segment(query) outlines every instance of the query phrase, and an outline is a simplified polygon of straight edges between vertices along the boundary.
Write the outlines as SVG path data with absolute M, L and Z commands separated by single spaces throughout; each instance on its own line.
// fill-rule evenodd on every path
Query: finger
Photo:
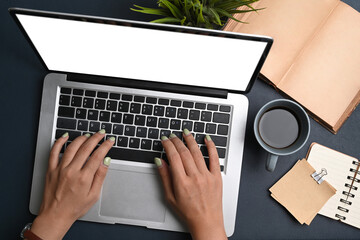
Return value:
M 59 155 L 62 148 L 68 139 L 69 137 L 68 131 L 61 136 L 61 137 L 56 140 L 51 150 L 49 158 L 49 163 L 48 170 L 50 171 L 55 170 L 59 163 Z
M 163 160 L 159 158 L 154 158 L 154 161 L 158 169 L 159 173 L 161 179 L 165 194 L 166 200 L 172 205 L 176 204 L 175 203 L 175 198 L 172 185 L 172 181 L 170 171 L 168 166 L 166 162 Z
M 88 134 L 86 134 L 78 137 L 67 146 L 60 163 L 61 167 L 64 168 L 66 167 L 73 161 L 74 157 L 79 149 L 86 140 L 88 140 L 88 139 L 90 135 Z
M 95 173 L 91 188 L 90 187 L 89 195 L 93 197 L 93 198 L 97 200 L 99 198 L 102 186 L 108 170 L 109 164 L 110 166 L 111 158 L 109 157 L 105 157 L 107 158 L 102 159 L 102 163 L 98 166 L 98 168 Z
M 198 145 L 193 136 L 187 129 L 184 129 L 184 131 L 183 136 L 186 142 L 188 148 L 190 152 L 193 157 L 195 163 L 197 167 L 200 172 L 208 171 L 207 167 L 206 166 L 204 158 L 198 146 Z
M 186 175 L 183 164 L 181 160 L 181 158 L 176 149 L 174 145 L 166 136 L 162 136 L 161 139 L 162 146 L 164 147 L 167 157 L 171 166 L 172 172 L 174 177 L 179 177 L 179 178 L 183 177 L 187 176 Z
M 171 134 L 169 137 L 169 138 L 174 145 L 177 151 L 181 158 L 185 171 L 189 176 L 199 173 L 199 172 L 194 161 L 193 157 L 190 152 L 189 150 L 184 144 L 175 134 Z
M 214 143 L 209 135 L 206 135 L 205 139 L 205 143 L 207 147 L 209 156 L 209 169 L 211 173 L 218 175 L 220 174 L 220 167 L 218 153 L 216 147 Z
M 97 145 L 105 136 L 105 132 L 104 128 L 89 138 L 86 142 L 81 145 L 81 146 L 77 151 L 73 161 L 72 160 L 71 166 L 77 169 L 81 169 L 84 165 L 86 161 Z
M 105 141 L 97 148 L 83 167 L 83 171 L 88 173 L 90 176 L 94 176 L 95 173 L 98 169 L 101 163 L 113 145 L 115 141 L 115 137 L 110 137 L 109 139 Z

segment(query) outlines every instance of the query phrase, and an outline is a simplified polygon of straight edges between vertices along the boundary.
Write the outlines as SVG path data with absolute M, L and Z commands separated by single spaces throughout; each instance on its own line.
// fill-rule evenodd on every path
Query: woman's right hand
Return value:
M 222 181 L 217 150 L 214 143 L 207 134 L 205 141 L 209 155 L 209 171 L 206 165 L 202 154 L 195 140 L 189 131 L 185 129 L 183 135 L 187 145 L 187 148 L 182 141 L 173 134 L 168 137 L 162 137 L 162 144 L 169 160 L 170 166 L 163 160 L 156 158 L 155 162 L 158 168 L 162 181 L 165 192 L 165 196 L 167 200 L 177 213 L 184 219 L 188 226 L 193 239 L 200 240 L 204 239 L 209 240 L 214 239 L 218 240 L 227 239 L 224 227 L 222 205 Z

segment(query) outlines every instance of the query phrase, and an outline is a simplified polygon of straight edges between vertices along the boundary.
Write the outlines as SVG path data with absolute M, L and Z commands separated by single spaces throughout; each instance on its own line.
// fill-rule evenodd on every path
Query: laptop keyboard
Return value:
M 154 157 L 161 157 L 167 161 L 166 155 L 162 147 L 160 139 L 163 135 L 168 136 L 173 133 L 182 139 L 182 130 L 186 128 L 191 131 L 208 165 L 208 153 L 204 141 L 205 134 L 209 134 L 217 147 L 219 157 L 223 159 L 226 157 L 229 128 L 231 116 L 231 106 L 211 103 L 187 101 L 149 96 L 132 95 L 89 90 L 65 88 L 60 89 L 60 94 L 56 130 L 56 139 L 62 136 L 65 132 L 69 132 L 69 140 L 61 151 L 78 136 L 88 133 L 94 133 L 104 128 L 106 132 L 105 138 L 116 137 L 114 146 L 109 152 L 107 156 L 116 159 L 139 162 L 153 163 Z

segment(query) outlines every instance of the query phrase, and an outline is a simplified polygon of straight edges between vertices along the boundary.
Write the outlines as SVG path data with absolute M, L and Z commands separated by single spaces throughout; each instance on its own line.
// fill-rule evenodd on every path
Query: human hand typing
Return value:
M 113 145 L 115 139 L 111 138 L 105 141 L 92 153 L 93 150 L 104 136 L 105 131 L 102 130 L 92 136 L 88 135 L 84 135 L 77 138 L 67 147 L 60 161 L 59 156 L 62 147 L 68 139 L 68 135 L 66 133 L 55 142 L 50 153 L 48 170 L 46 176 L 44 194 L 40 210 L 38 217 L 34 220 L 31 231 L 43 239 L 51 240 L 54 239 L 62 239 L 68 230 L 75 221 L 86 213 L 100 197 L 101 188 L 111 159 L 105 157 L 108 152 Z
M 166 198 L 169 203 L 180 216 L 184 219 L 188 226 L 193 239 L 200 240 L 204 239 L 209 240 L 214 239 L 218 240 L 227 239 L 224 228 L 222 206 L 222 182 L 218 154 L 214 143 L 207 134 L 205 141 L 209 154 L 209 171 L 207 168 L 202 154 L 195 140 L 190 132 L 185 129 L 183 135 L 186 142 L 187 148 L 184 143 L 172 133 L 168 138 L 162 136 L 162 144 L 169 160 L 170 166 L 163 160 L 156 158 L 155 162 L 158 168 L 162 181 Z

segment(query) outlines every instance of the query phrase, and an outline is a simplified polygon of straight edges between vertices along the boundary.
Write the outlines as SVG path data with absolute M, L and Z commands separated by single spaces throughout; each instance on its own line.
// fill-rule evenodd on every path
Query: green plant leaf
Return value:
M 173 17 L 167 17 L 165 18 L 157 19 L 150 22 L 155 23 L 181 23 L 181 20 L 178 19 Z
M 162 9 L 155 9 L 142 7 L 135 5 L 134 6 L 142 9 L 136 9 L 130 8 L 132 11 L 141 12 L 141 13 L 157 15 L 166 16 L 168 15 L 166 11 Z
M 213 8 L 209 8 L 210 13 L 211 12 L 215 19 L 214 22 L 215 23 L 221 26 L 222 26 L 222 24 L 219 16 L 217 12 Z
M 173 4 L 167 0 L 159 0 L 159 2 L 160 2 L 166 6 L 171 12 L 175 18 L 182 19 L 183 17 L 183 15 L 181 11 Z
M 221 9 L 216 8 L 217 11 L 222 15 L 229 18 L 241 23 L 246 23 L 248 22 L 244 22 L 239 20 L 234 17 L 229 13 Z

